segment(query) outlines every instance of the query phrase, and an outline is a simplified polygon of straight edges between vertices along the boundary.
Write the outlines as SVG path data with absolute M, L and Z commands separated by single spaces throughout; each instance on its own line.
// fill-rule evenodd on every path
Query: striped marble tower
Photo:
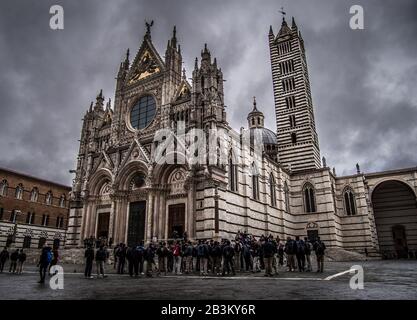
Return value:
M 293 171 L 317 168 L 321 167 L 318 137 L 316 131 L 307 65 L 303 40 L 293 17 L 291 29 L 283 17 L 281 28 L 275 37 L 271 26 L 269 33 L 269 40 L 272 70 L 274 95 L 277 126 L 277 132 L 279 160 L 283 165 Z

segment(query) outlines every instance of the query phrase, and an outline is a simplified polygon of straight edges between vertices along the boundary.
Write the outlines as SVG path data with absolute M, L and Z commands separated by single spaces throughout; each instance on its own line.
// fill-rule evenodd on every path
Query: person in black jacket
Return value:
M 235 272 L 233 263 L 234 253 L 234 249 L 231 245 L 229 240 L 226 240 L 225 244 L 222 252 L 224 261 L 222 275 L 223 277 L 227 271 L 228 274 L 232 273 L 232 275 L 235 275 Z
M 212 248 L 211 252 L 213 264 L 213 274 L 218 275 L 222 274 L 221 273 L 221 269 L 222 251 L 220 245 L 218 241 L 215 241 Z
M 10 265 L 9 272 L 11 272 L 16 273 L 17 266 L 17 262 L 19 255 L 19 251 L 17 248 L 10 256 Z
M 121 243 L 119 248 L 117 252 L 118 262 L 117 274 L 122 274 L 124 273 L 124 269 L 126 257 L 126 248 L 125 244 Z
M 23 252 L 23 249 L 21 249 L 18 257 L 18 260 L 17 273 L 20 274 L 23 272 L 23 265 L 26 260 L 26 253 Z
M 275 252 L 274 247 L 272 240 L 269 238 L 264 240 L 264 242 L 262 246 L 262 251 L 264 262 L 265 268 L 265 272 L 264 276 L 273 276 L 272 269 L 272 265 L 274 253 Z
M 133 277 L 134 266 L 133 265 L 133 248 L 130 246 L 128 246 L 126 250 L 126 259 L 128 263 L 128 268 L 129 276 L 132 277 Z
M 38 264 L 40 275 L 40 279 L 39 283 L 43 283 L 45 282 L 46 272 L 50 263 L 52 260 L 52 256 L 51 247 L 50 247 L 45 243 L 44 247 L 42 249 L 40 257 Z
M 292 272 L 295 271 L 295 260 L 296 248 L 296 244 L 294 240 L 289 237 L 288 237 L 285 245 L 285 249 L 284 250 L 287 256 L 288 271 Z
M 107 250 L 102 243 L 99 248 L 96 252 L 95 258 L 96 258 L 97 278 L 101 277 L 100 276 L 100 273 L 103 278 L 105 278 L 106 277 L 104 272 L 104 265 L 107 258 Z
M 91 275 L 94 257 L 94 250 L 91 245 L 88 245 L 84 255 L 85 259 L 85 274 L 84 272 L 85 278 L 93 278 Z
M 297 236 L 296 237 L 296 256 L 299 272 L 303 272 L 305 269 L 305 242 Z
M 4 268 L 4 266 L 6 262 L 9 258 L 9 253 L 7 249 L 7 247 L 5 247 L 0 254 L 0 273 L 2 273 Z
M 324 263 L 324 255 L 326 247 L 324 243 L 320 240 L 320 237 L 317 237 L 317 239 L 313 246 L 316 254 L 317 262 L 317 272 L 323 273 Z

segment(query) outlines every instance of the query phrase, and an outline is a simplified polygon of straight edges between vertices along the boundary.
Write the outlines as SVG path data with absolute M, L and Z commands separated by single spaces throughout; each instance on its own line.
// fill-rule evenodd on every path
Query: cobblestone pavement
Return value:
M 34 265 L 26 266 L 24 274 L 16 275 L 5 272 L 0 275 L 0 299 L 163 299 L 170 300 L 193 299 L 379 299 L 417 299 L 417 261 L 369 261 L 356 263 L 352 262 L 327 262 L 324 273 L 305 273 L 281 271 L 279 275 L 272 277 L 264 277 L 262 273 L 240 273 L 234 277 L 201 277 L 197 275 L 171 275 L 160 277 L 147 278 L 143 277 L 131 278 L 127 275 L 115 275 L 112 267 L 108 265 L 109 277 L 97 279 L 84 279 L 81 266 L 65 265 L 64 290 L 51 290 L 48 278 L 45 285 L 38 284 L 38 275 Z M 364 269 L 365 281 L 363 290 L 352 290 L 349 285 L 351 275 L 347 272 L 338 276 L 334 276 L 348 270 L 355 264 L 361 265 Z

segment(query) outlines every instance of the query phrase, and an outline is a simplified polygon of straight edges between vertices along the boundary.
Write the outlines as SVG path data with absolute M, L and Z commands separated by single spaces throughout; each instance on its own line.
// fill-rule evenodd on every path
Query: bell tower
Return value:
M 281 27 L 277 35 L 275 36 L 271 25 L 269 33 L 269 41 L 275 106 L 277 129 L 278 150 L 280 162 L 285 166 L 293 171 L 318 168 L 321 166 L 319 144 L 315 126 L 315 122 L 304 43 L 294 19 L 292 17 L 292 24 L 290 28 L 283 16 Z

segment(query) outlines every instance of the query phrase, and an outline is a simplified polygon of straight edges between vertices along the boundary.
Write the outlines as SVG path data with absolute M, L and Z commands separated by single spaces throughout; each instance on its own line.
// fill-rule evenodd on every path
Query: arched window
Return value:
M 64 222 L 64 218 L 61 216 L 59 216 L 56 221 L 56 227 L 59 228 L 63 228 Z
M 344 201 L 345 211 L 347 215 L 356 215 L 356 205 L 355 196 L 352 189 L 348 187 L 348 188 L 345 189 L 344 194 Z
M 8 187 L 8 183 L 7 180 L 3 180 L 0 185 L 0 195 L 3 196 L 7 196 Z
M 290 213 L 290 203 L 289 190 L 287 182 L 285 182 L 284 185 L 285 202 L 285 211 L 288 213 Z
M 27 213 L 26 222 L 28 224 L 32 224 L 34 223 L 34 219 L 35 215 L 33 212 L 29 212 Z
M 23 248 L 26 249 L 30 248 L 31 244 L 31 236 L 25 236 L 23 242 Z
M 258 200 L 259 200 L 259 173 L 255 165 L 255 163 L 253 163 L 252 166 L 252 195 L 253 199 Z
M 39 199 L 38 198 L 39 193 L 37 188 L 35 187 L 34 187 L 31 192 L 30 201 L 35 202 Z
M 42 216 L 42 226 L 48 226 L 49 224 L 49 215 L 45 214 Z
M 229 158 L 229 190 L 237 192 L 238 190 L 238 167 L 234 162 L 232 153 L 230 153 Z
M 47 191 L 49 192 L 47 193 L 45 198 L 45 202 L 47 205 L 51 205 L 52 203 L 52 197 L 53 199 L 52 193 L 51 191 Z
M 309 213 L 313 213 L 316 212 L 316 208 L 315 193 L 313 186 L 311 184 L 307 183 L 304 187 L 303 191 L 304 193 L 304 200 L 305 212 Z
M 17 218 L 17 210 L 15 210 L 13 209 L 10 214 L 10 216 L 9 221 L 13 223 L 15 223 Z
M 63 209 L 66 205 L 66 198 L 64 194 L 63 194 L 60 199 L 60 207 L 63 207 Z
M 23 186 L 21 183 L 16 187 L 15 194 L 16 199 L 22 200 L 23 198 Z
M 276 207 L 276 185 L 274 177 L 272 173 L 271 172 L 269 179 L 270 188 L 270 192 L 271 206 Z

